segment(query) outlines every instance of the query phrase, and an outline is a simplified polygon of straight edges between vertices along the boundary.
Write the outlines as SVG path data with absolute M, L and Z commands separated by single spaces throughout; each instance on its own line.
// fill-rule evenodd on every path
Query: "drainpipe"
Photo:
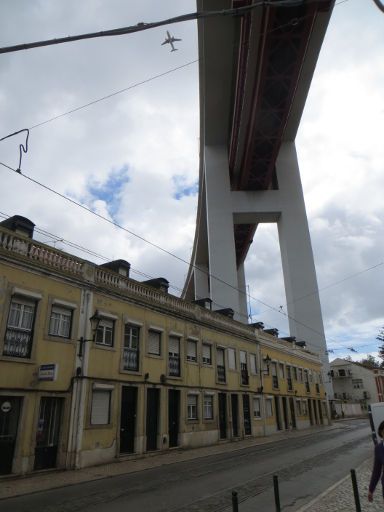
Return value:
M 71 414 L 69 438 L 68 455 L 67 459 L 71 467 L 77 469 L 81 467 L 80 456 L 84 426 L 87 380 L 80 377 L 88 375 L 89 351 L 89 343 L 84 343 L 82 348 L 83 352 L 82 358 L 78 356 L 78 347 L 76 347 L 76 376 L 74 380 L 73 389 Z M 79 325 L 78 338 L 90 339 L 90 326 L 89 319 L 92 314 L 92 292 L 88 291 L 82 291 Z

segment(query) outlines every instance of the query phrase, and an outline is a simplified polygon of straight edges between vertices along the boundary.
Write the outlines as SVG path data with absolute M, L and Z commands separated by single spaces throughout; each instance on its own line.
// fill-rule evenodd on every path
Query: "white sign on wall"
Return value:
M 39 366 L 38 379 L 40 381 L 55 381 L 57 377 L 58 366 L 55 362 L 51 364 L 44 364 Z

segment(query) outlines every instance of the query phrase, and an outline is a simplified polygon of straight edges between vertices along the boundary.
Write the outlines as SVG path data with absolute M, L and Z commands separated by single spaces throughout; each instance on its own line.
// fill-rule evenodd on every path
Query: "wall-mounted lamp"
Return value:
M 82 337 L 79 340 L 80 343 L 79 348 L 78 357 L 82 358 L 84 350 L 83 349 L 84 343 L 91 341 L 94 342 L 95 340 L 97 330 L 99 325 L 102 318 L 99 314 L 97 310 L 96 310 L 94 314 L 89 318 L 91 325 L 92 338 L 90 339 L 86 339 Z
M 269 375 L 269 368 L 271 361 L 271 359 L 269 355 L 267 354 L 263 359 L 265 366 L 267 367 L 263 369 L 263 374 L 265 375 Z

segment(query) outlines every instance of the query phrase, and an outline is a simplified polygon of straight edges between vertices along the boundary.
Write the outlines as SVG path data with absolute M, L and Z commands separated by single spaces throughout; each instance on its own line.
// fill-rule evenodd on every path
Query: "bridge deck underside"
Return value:
M 286 130 L 306 54 L 318 13 L 330 10 L 333 2 L 329 0 L 320 0 L 290 7 L 263 7 L 261 16 L 258 12 L 258 27 L 255 31 L 256 17 L 254 13 L 245 15 L 241 21 L 239 46 L 234 96 L 232 123 L 229 138 L 229 160 L 232 190 L 265 190 L 278 188 L 275 176 L 275 165 L 282 141 L 290 137 Z M 236 255 L 238 264 L 244 261 L 257 226 L 250 224 L 235 225 Z M 257 47 L 256 65 L 249 66 L 252 46 Z M 244 100 L 248 94 L 252 101 L 245 107 Z

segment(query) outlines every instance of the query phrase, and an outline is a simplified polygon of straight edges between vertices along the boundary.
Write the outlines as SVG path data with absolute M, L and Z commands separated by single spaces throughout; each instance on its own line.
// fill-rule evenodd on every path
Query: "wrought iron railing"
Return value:
M 5 334 L 5 338 L 3 351 L 3 355 L 8 356 L 24 358 L 29 358 L 31 354 L 32 342 L 32 332 L 19 329 L 15 328 L 8 327 Z
M 124 370 L 137 371 L 138 371 L 139 367 L 139 350 L 135 349 L 128 348 L 124 348 L 123 355 L 123 363 L 124 361 L 123 368 Z
M 169 362 L 168 360 L 169 368 L 169 375 L 172 376 L 180 376 L 180 358 L 179 356 L 169 355 Z
M 225 366 L 221 365 L 217 365 L 217 376 L 218 382 L 225 383 L 226 381 L 226 377 Z
M 247 366 L 245 363 L 241 363 L 241 384 L 244 385 L 248 385 L 249 383 L 249 376 Z

